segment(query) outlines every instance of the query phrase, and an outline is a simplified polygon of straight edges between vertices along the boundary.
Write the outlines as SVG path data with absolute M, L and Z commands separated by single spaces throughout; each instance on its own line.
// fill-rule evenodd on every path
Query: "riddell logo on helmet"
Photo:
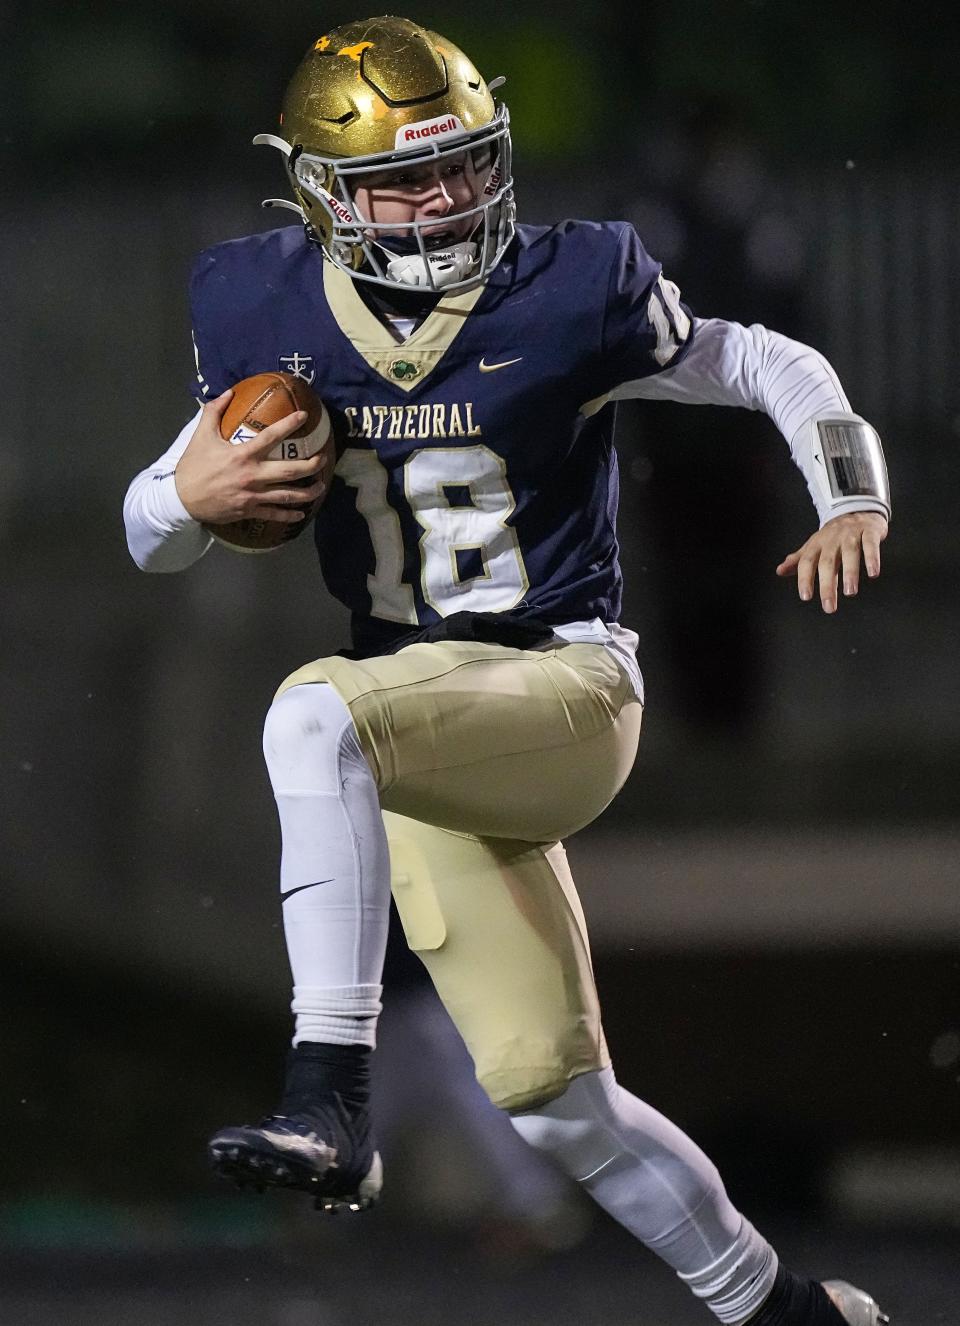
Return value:
M 396 148 L 401 148 L 431 138 L 453 134 L 462 134 L 466 131 L 457 116 L 449 115 L 407 125 L 397 131 L 395 141 Z
M 345 206 L 340 203 L 335 198 L 331 198 L 330 203 L 331 209 L 340 220 L 350 224 L 354 223 L 354 218 Z
M 321 197 L 335 217 L 345 224 L 350 225 L 355 225 L 355 219 L 343 203 L 323 188 L 315 186 L 315 190 Z

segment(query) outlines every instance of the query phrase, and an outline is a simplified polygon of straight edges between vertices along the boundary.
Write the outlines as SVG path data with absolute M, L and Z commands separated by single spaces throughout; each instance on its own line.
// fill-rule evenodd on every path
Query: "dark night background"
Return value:
M 592 931 L 607 1030 L 620 1080 L 689 1130 L 720 1164 L 733 1197 L 799 1269 L 861 1280 L 903 1326 L 960 1321 L 959 705 L 957 608 L 960 262 L 960 22 L 952 5 L 674 1 L 668 4 L 422 6 L 409 14 L 467 49 L 487 77 L 507 74 L 520 219 L 628 217 L 697 313 L 763 323 L 818 346 L 885 440 L 896 507 L 881 578 L 827 619 L 772 571 L 813 529 L 813 508 L 772 423 L 737 411 L 633 405 L 620 414 L 625 623 L 638 630 L 649 699 L 638 767 L 614 807 L 569 847 Z M 276 822 L 259 752 L 261 719 L 275 686 L 295 665 L 344 645 L 344 613 L 322 591 L 306 540 L 272 557 L 241 559 L 217 548 L 184 576 L 145 577 L 126 556 L 119 508 L 128 479 L 166 446 L 192 412 L 186 275 L 200 247 L 276 223 L 257 204 L 285 188 L 276 155 L 249 146 L 254 132 L 273 130 L 284 83 L 312 39 L 359 12 L 351 7 L 180 0 L 145 8 L 93 2 L 9 7 L 2 13 L 3 289 L 0 535 L 3 557 L 3 873 L 0 1224 L 0 1318 L 14 1326 L 119 1322 L 307 1326 L 572 1322 L 682 1326 L 708 1320 L 664 1269 L 529 1157 L 473 1091 L 466 1061 L 409 959 L 395 953 L 380 1055 L 387 1195 L 374 1215 L 331 1223 L 283 1197 L 235 1197 L 209 1180 L 202 1159 L 207 1132 L 272 1107 L 287 1030 L 287 973 L 276 904 Z

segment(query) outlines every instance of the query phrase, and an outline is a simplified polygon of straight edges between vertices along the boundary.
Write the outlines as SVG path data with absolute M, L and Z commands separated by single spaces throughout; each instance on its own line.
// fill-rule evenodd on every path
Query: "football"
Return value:
M 262 430 L 297 410 L 304 410 L 308 417 L 302 426 L 270 451 L 266 460 L 286 460 L 305 459 L 326 448 L 327 460 L 321 475 L 329 483 L 335 461 L 330 416 L 323 403 L 302 379 L 280 371 L 256 374 L 233 385 L 233 396 L 221 420 L 220 435 L 233 445 L 241 445 L 256 437 Z M 247 553 L 272 551 L 297 537 L 309 524 L 319 501 L 300 508 L 308 513 L 304 521 L 293 523 L 250 518 L 222 524 L 206 524 L 205 528 L 221 543 L 234 550 Z M 305 485 L 313 480 L 297 481 Z

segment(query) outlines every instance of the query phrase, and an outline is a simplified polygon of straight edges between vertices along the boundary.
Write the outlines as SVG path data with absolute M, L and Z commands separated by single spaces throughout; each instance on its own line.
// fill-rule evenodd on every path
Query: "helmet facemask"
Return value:
M 464 290 L 481 283 L 501 259 L 514 234 L 515 220 L 508 109 L 501 103 L 492 123 L 470 133 L 453 128 L 440 142 L 435 138 L 393 151 L 348 158 L 322 156 L 297 148 L 288 149 L 287 170 L 310 237 L 319 243 L 328 259 L 355 279 L 390 287 L 419 287 L 435 291 Z M 441 216 L 408 221 L 376 222 L 363 216 L 355 195 L 357 186 L 393 167 L 431 166 L 442 171 L 443 164 L 467 154 L 471 155 L 479 187 L 473 206 Z M 428 233 L 447 223 L 456 230 L 467 217 L 475 221 L 467 237 L 448 244 Z M 288 145 L 269 134 L 257 138 L 285 149 Z M 268 200 L 272 206 L 283 200 Z

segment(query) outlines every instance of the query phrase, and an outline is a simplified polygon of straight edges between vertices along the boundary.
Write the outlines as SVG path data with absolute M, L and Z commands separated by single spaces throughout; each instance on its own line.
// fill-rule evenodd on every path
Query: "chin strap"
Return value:
M 464 241 L 436 251 L 428 252 L 425 261 L 423 255 L 418 253 L 394 258 L 387 264 L 386 271 L 389 278 L 401 285 L 436 289 L 466 279 L 476 265 L 478 254 L 478 247 L 474 242 Z

